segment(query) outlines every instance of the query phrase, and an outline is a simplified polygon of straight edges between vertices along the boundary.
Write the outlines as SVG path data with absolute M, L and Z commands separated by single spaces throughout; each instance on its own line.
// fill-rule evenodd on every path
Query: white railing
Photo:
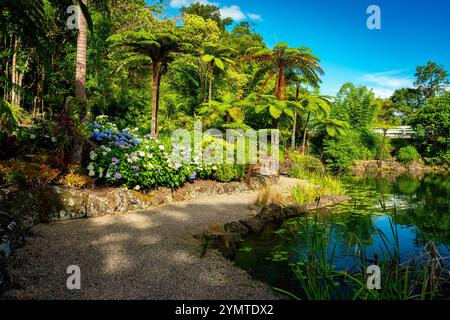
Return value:
M 395 127 L 388 129 L 387 128 L 386 135 L 387 137 L 394 138 L 401 138 L 406 139 L 411 138 L 415 135 L 415 131 L 409 126 L 397 126 L 399 127 Z M 384 134 L 385 129 L 380 128 L 376 128 L 372 131 L 377 133 Z

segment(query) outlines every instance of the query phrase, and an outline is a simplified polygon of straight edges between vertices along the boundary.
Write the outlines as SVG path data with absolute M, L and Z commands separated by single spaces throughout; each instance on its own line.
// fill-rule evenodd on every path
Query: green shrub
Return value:
M 314 202 L 315 200 L 319 195 L 318 191 L 316 189 L 313 185 L 309 184 L 299 184 L 295 186 L 294 186 L 291 191 L 292 196 L 296 203 L 301 204 L 305 204 Z
M 206 138 L 201 141 L 203 153 L 203 157 L 195 156 L 192 148 L 175 142 L 169 145 L 168 139 L 166 145 L 151 135 L 139 136 L 138 129 L 119 131 L 116 125 L 108 122 L 107 118 L 102 117 L 91 123 L 87 123 L 87 130 L 90 138 L 101 146 L 91 151 L 89 164 L 87 170 L 89 176 L 111 185 L 133 188 L 137 190 L 152 189 L 162 186 L 177 188 L 187 181 L 198 179 L 215 179 L 222 182 L 226 182 L 243 179 L 245 175 L 245 166 L 239 165 L 217 164 L 218 160 L 214 158 L 216 150 L 226 147 L 224 140 L 212 138 Z
M 316 158 L 312 156 L 301 155 L 300 153 L 296 152 L 292 152 L 289 156 L 294 163 L 294 167 L 297 167 L 302 170 L 307 172 L 314 173 L 323 173 L 324 171 L 324 167 L 320 159 Z
M 330 170 L 340 172 L 349 170 L 356 160 L 370 160 L 374 159 L 377 152 L 375 147 L 372 145 L 366 145 L 371 141 L 373 142 L 375 138 L 366 132 L 364 133 L 359 133 L 355 131 L 350 131 L 344 136 L 340 136 L 336 138 L 325 140 L 323 153 L 326 160 L 327 166 Z
M 11 134 L 16 128 L 17 124 L 17 121 L 15 116 L 11 105 L 7 102 L 1 99 L 0 102 L 0 142 L 7 136 Z
M 241 165 L 233 164 L 235 165 L 229 164 L 222 164 L 217 166 L 217 169 L 214 174 L 214 178 L 218 181 L 222 182 L 239 181 L 243 179 L 245 175 L 245 167 Z
M 31 146 L 33 152 L 42 151 L 46 153 L 50 152 L 51 153 L 55 152 L 61 148 L 63 144 L 68 142 L 68 137 L 64 133 L 64 132 L 58 124 L 52 120 L 43 118 L 33 120 L 33 125 L 28 128 L 22 128 L 19 132 L 19 138 L 25 143 Z
M 328 174 L 322 173 L 313 173 L 304 171 L 297 167 L 293 167 L 289 173 L 291 177 L 299 178 L 308 180 L 309 184 L 305 186 L 301 184 L 295 188 L 292 192 L 293 197 L 297 202 L 301 204 L 308 200 L 310 202 L 316 197 L 323 195 L 345 195 L 347 191 L 342 181 L 337 177 Z M 311 190 L 311 185 L 313 187 Z
M 93 130 L 89 137 L 101 146 L 90 153 L 90 162 L 87 168 L 89 176 L 113 185 L 137 189 L 152 189 L 162 186 L 173 188 L 179 187 L 186 181 L 196 179 L 204 170 L 210 174 L 212 165 L 205 165 L 200 161 L 194 160 L 192 164 L 187 164 L 185 160 L 191 160 L 191 149 L 175 144 L 171 148 L 178 148 L 181 159 L 175 159 L 171 157 L 170 150 L 157 139 L 149 135 L 140 138 L 129 130 L 118 131 L 116 126 L 110 123 L 91 123 L 87 125 Z
M 420 159 L 420 155 L 416 149 L 412 146 L 407 146 L 398 150 L 397 155 L 398 160 L 402 163 L 405 164 L 409 164 Z

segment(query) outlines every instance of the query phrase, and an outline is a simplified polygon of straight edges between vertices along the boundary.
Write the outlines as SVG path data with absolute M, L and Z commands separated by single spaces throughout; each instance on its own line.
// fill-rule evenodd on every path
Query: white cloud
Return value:
M 241 11 L 240 7 L 236 5 L 231 5 L 233 6 L 225 6 L 220 9 L 220 11 L 222 18 L 230 18 L 236 21 L 244 20 L 246 17 L 246 15 Z
M 391 89 L 379 88 L 372 88 L 372 90 L 374 93 L 376 97 L 383 98 L 387 98 L 391 97 L 395 90 Z
M 390 97 L 394 92 L 397 89 L 408 87 L 412 86 L 414 80 L 408 76 L 404 75 L 405 70 L 391 70 L 393 71 L 380 72 L 376 73 L 364 74 L 361 78 L 362 82 L 363 80 L 367 86 L 372 88 L 374 93 L 377 97 L 386 98 Z
M 248 13 L 247 15 L 249 19 L 257 21 L 262 21 L 262 16 L 259 14 L 252 13 Z
M 376 84 L 380 86 L 395 89 L 412 86 L 413 81 L 409 76 L 404 76 L 398 75 L 403 71 L 399 70 L 393 70 L 395 71 L 379 72 L 380 73 L 365 74 L 362 79 L 367 82 Z
M 174 8 L 179 8 L 187 6 L 189 2 L 188 0 L 171 0 L 169 5 Z
M 235 5 L 229 6 L 224 6 L 220 8 L 220 13 L 223 18 L 231 18 L 235 21 L 239 21 L 244 20 L 247 18 L 251 20 L 258 21 L 262 21 L 262 16 L 256 13 L 252 13 L 244 14 L 239 6 Z M 220 3 L 214 2 L 207 0 L 170 0 L 170 7 L 177 9 L 191 5 L 193 3 L 197 3 L 214 5 L 220 7 Z
M 180 8 L 189 6 L 190 4 L 198 2 L 198 3 L 205 4 L 220 5 L 217 3 L 211 2 L 208 0 L 170 0 L 170 1 L 169 5 L 173 8 L 179 9 Z

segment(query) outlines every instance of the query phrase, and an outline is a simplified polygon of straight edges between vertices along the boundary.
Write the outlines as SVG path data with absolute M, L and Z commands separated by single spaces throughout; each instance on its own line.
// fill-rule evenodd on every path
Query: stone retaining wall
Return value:
M 196 181 L 192 183 L 188 183 L 176 190 L 165 188 L 160 188 L 147 193 L 143 193 L 132 190 L 116 188 L 86 189 L 82 190 L 61 186 L 47 186 L 6 192 L 0 190 L 0 209 L 20 218 L 28 225 L 33 225 L 40 222 L 48 222 L 97 217 L 109 214 L 123 213 L 133 210 L 146 209 L 154 206 L 204 197 L 217 194 L 240 192 L 260 189 L 275 182 L 277 177 L 260 176 L 249 179 L 248 183 L 242 181 L 240 182 L 221 183 L 213 181 Z
M 428 167 L 423 164 L 424 163 L 418 162 L 412 163 L 411 165 L 405 166 L 398 162 L 393 160 L 387 160 L 382 162 L 381 169 L 379 166 L 379 161 L 375 160 L 368 160 L 366 161 L 356 161 L 351 170 L 354 175 L 372 175 L 376 174 L 381 175 L 399 175 L 404 173 L 415 174 L 419 174 L 431 172 L 435 170 L 434 168 Z

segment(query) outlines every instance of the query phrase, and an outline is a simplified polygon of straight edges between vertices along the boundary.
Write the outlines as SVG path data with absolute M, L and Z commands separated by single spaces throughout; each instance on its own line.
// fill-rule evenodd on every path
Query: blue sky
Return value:
M 326 74 L 323 78 L 322 93 L 334 95 L 343 83 L 349 81 L 359 85 L 365 85 L 373 89 L 377 96 L 388 97 L 395 89 L 412 85 L 416 65 L 425 65 L 428 60 L 436 61 L 450 70 L 450 0 L 288 0 L 166 0 L 169 4 L 169 11 L 171 15 L 178 13 L 179 8 L 192 2 L 213 3 L 221 8 L 222 15 L 231 17 L 236 21 L 247 21 L 255 23 L 254 29 L 263 35 L 267 45 L 271 47 L 278 42 L 286 42 L 293 46 L 309 46 L 322 61 L 322 66 Z M 365 24 L 369 16 L 366 12 L 369 5 L 378 5 L 381 10 L 381 30 L 369 30 Z

